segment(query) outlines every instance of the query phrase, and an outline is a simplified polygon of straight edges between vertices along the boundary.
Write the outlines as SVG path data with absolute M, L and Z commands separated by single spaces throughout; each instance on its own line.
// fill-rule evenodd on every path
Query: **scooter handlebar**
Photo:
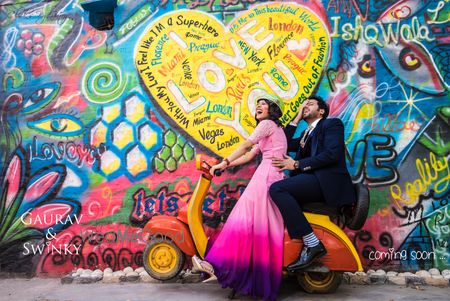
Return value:
M 215 176 L 220 176 L 222 175 L 222 171 L 220 170 L 215 170 L 214 173 Z M 209 171 L 212 167 L 207 161 L 203 160 L 203 163 L 208 167 Z

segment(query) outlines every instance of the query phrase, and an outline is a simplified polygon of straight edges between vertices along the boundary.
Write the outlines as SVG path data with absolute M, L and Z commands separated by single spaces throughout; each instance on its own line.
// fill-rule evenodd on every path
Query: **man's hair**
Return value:
M 325 119 L 328 117 L 329 113 L 329 107 L 327 103 L 319 96 L 312 96 L 308 98 L 316 100 L 318 104 L 319 110 L 322 109 L 324 110 L 324 113 L 322 117 Z

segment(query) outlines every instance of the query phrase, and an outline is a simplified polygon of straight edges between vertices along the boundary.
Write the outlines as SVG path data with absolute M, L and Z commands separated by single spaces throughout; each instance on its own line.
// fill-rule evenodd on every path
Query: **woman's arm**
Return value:
M 242 156 L 246 153 L 248 149 L 252 147 L 254 144 L 251 140 L 247 139 L 244 143 L 240 144 L 227 158 L 230 162 L 230 163 L 234 161 Z
M 216 165 L 213 166 L 210 171 L 211 174 L 214 175 L 214 171 L 218 169 L 220 170 L 224 170 L 228 165 L 226 161 L 227 160 L 228 160 L 230 165 L 236 160 L 241 157 L 246 153 L 248 148 L 252 147 L 254 143 L 249 139 L 247 139 L 244 143 L 240 144 L 225 160 L 220 163 Z M 236 165 L 244 164 L 239 162 L 234 163 L 233 166 L 238 166 Z
M 242 165 L 247 163 L 251 161 L 255 158 L 257 154 L 251 151 L 248 152 L 237 159 L 233 161 L 230 163 L 229 167 L 232 167 Z
M 213 166 L 210 170 L 211 175 L 214 175 L 215 170 L 219 169 L 223 170 L 234 161 L 236 160 L 245 154 L 249 148 L 256 144 L 262 139 L 271 135 L 276 127 L 275 121 L 265 119 L 261 121 L 257 126 L 251 135 L 241 144 L 229 155 L 220 163 Z M 234 166 L 239 165 L 240 161 L 239 161 L 234 164 Z

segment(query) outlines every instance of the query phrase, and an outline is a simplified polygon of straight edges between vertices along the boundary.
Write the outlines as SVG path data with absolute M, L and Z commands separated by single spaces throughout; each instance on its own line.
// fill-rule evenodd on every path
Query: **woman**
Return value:
M 197 257 L 193 258 L 194 266 L 201 271 L 209 273 L 215 280 L 214 273 L 223 287 L 232 287 L 234 292 L 239 292 L 254 296 L 272 300 L 276 299 L 277 294 L 281 280 L 283 253 L 283 241 L 284 229 L 282 217 L 277 207 L 272 203 L 268 191 L 271 184 L 284 178 L 284 174 L 277 168 L 272 166 L 271 157 L 281 157 L 286 154 L 287 146 L 286 138 L 279 119 L 282 114 L 282 102 L 274 96 L 267 96 L 257 100 L 256 117 L 257 125 L 251 136 L 219 164 L 211 168 L 211 175 L 218 169 L 223 170 L 228 167 L 240 165 L 251 161 L 258 153 L 262 153 L 262 160 L 241 197 L 233 209 L 222 230 L 207 254 L 204 262 Z M 245 153 L 252 145 L 255 145 L 250 152 Z

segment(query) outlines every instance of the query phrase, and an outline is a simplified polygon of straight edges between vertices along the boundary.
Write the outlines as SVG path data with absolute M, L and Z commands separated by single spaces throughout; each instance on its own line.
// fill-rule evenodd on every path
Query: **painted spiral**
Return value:
M 120 68 L 115 64 L 108 62 L 101 62 L 103 63 L 96 64 L 89 67 L 83 77 L 82 84 L 82 89 L 83 93 L 90 102 L 99 104 L 103 104 L 111 102 L 118 98 L 124 91 L 127 84 L 127 79 L 123 77 Z

